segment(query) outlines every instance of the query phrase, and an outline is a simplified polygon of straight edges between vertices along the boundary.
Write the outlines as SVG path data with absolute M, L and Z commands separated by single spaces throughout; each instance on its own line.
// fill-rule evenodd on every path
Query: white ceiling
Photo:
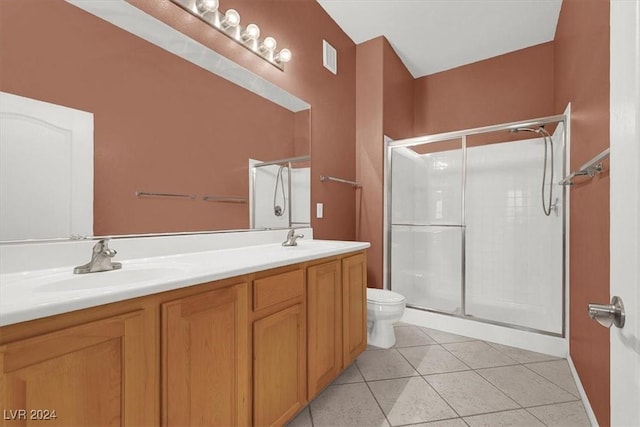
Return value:
M 408 69 L 415 78 L 435 73 L 553 40 L 561 6 L 562 0 L 316 0 L 356 44 L 384 35 L 389 41 Z

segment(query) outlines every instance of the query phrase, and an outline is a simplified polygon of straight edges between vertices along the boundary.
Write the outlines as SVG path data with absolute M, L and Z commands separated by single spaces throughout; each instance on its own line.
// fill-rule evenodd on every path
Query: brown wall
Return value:
M 384 112 L 383 123 L 383 131 L 385 135 L 395 140 L 407 138 L 414 136 L 414 82 L 415 80 L 386 39 L 384 39 L 383 48 L 383 108 Z
M 357 239 L 371 242 L 371 247 L 368 251 L 368 287 L 383 288 L 383 206 L 384 184 L 384 149 L 383 136 L 387 135 L 393 139 L 400 139 L 412 136 L 413 130 L 413 78 L 388 42 L 384 37 L 378 37 L 357 46 L 356 89 L 357 108 L 356 121 L 356 177 L 362 187 L 356 191 Z
M 229 195 L 247 195 L 246 155 L 240 152 L 248 141 L 262 140 L 255 158 L 273 159 L 300 154 L 305 138 L 292 114 L 154 46 L 60 0 L 7 0 L 0 3 L 0 90 L 93 112 L 95 123 L 95 234 L 212 229 L 211 219 L 224 220 L 227 228 L 248 227 L 246 206 L 171 200 L 138 200 L 132 194 L 137 190 Z M 240 12 L 244 22 L 257 22 L 265 33 L 272 35 L 293 51 L 294 57 L 283 73 L 183 12 L 167 0 L 154 2 L 131 1 L 151 13 L 187 26 L 192 36 L 245 67 L 261 75 L 312 104 L 312 135 L 313 177 L 325 174 L 353 177 L 355 170 L 354 124 L 355 116 L 355 47 L 315 1 L 277 2 L 234 1 L 234 7 Z M 312 220 L 316 237 L 353 239 L 355 235 L 353 196 L 351 189 L 328 189 L 316 179 L 312 179 L 312 200 L 325 202 L 325 220 Z M 336 77 L 321 66 L 322 37 L 338 48 L 340 72 Z M 277 149 L 278 141 L 286 141 L 285 148 Z M 229 168 L 221 181 L 218 171 Z M 237 115 L 244 110 L 253 114 Z
M 423 135 L 458 130 L 544 116 L 553 114 L 553 43 L 550 42 L 416 79 L 415 84 L 415 135 Z
M 609 175 L 605 173 L 580 185 L 574 185 L 570 191 L 570 353 L 588 397 L 600 425 L 605 426 L 610 424 L 609 331 L 587 317 L 586 307 L 589 302 L 609 302 Z M 609 0 L 564 0 L 561 11 L 554 44 L 555 71 L 554 100 L 555 110 L 561 112 L 571 101 L 571 169 L 573 170 L 609 146 Z
M 383 249 L 382 245 L 383 227 L 382 209 L 383 165 L 383 51 L 384 39 L 380 37 L 358 45 L 356 52 L 356 137 L 356 178 L 362 187 L 356 190 L 357 232 L 357 239 L 371 242 L 371 247 L 367 252 L 368 286 L 382 288 Z
M 355 45 L 342 31 L 315 0 L 282 1 L 278 0 L 220 0 L 220 9 L 224 11 L 232 6 L 240 13 L 243 23 L 256 22 L 260 27 L 263 35 L 271 35 L 277 39 L 280 47 L 289 47 L 294 57 L 282 72 L 211 29 L 195 18 L 188 16 L 167 0 L 150 1 L 144 0 L 128 0 L 133 4 L 150 14 L 168 23 L 198 41 L 210 47 L 244 67 L 262 76 L 311 104 L 311 155 L 313 159 L 311 169 L 312 224 L 316 238 L 351 240 L 355 238 L 355 207 L 353 201 L 353 190 L 350 186 L 319 182 L 320 175 L 330 175 L 350 179 L 355 178 Z M 322 66 L 322 39 L 332 44 L 338 51 L 338 74 L 334 75 Z M 324 219 L 316 219 L 314 214 L 316 202 L 324 202 Z
M 248 156 L 256 159 L 271 160 L 293 156 L 295 139 L 294 114 L 221 78 L 203 70 L 136 37 L 62 2 L 3 2 L 2 9 L 2 90 L 95 113 L 94 234 L 101 235 L 239 228 L 249 228 L 248 205 L 214 203 L 195 200 L 136 198 L 135 191 L 248 197 Z

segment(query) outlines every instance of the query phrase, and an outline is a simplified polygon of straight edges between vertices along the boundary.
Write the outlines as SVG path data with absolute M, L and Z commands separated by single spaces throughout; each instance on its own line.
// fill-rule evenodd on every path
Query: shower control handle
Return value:
M 624 306 L 620 297 L 616 296 L 612 297 L 611 304 L 588 304 L 588 312 L 589 316 L 603 326 L 609 328 L 613 325 L 619 328 L 623 327 L 625 323 L 625 315 Z

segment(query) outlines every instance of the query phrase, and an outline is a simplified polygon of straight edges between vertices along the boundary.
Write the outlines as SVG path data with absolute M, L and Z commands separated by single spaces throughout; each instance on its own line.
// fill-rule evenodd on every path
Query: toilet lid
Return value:
M 378 303 L 396 303 L 404 301 L 405 299 L 403 295 L 387 290 L 377 289 L 371 288 L 367 288 L 367 300 Z

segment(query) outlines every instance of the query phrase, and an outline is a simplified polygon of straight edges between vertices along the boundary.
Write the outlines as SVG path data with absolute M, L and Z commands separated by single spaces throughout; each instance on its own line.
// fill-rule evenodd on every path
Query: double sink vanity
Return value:
M 178 426 L 201 425 L 226 426 L 285 424 L 338 375 L 366 348 L 366 243 L 301 239 L 296 246 L 282 247 L 286 229 L 259 232 L 121 239 L 109 242 L 120 253 L 112 260 L 123 263 L 119 270 L 73 275 L 73 267 L 87 261 L 95 241 L 70 242 L 46 245 L 11 245 L 2 247 L 2 274 L 0 278 L 0 399 L 5 425 L 21 425 L 48 417 L 51 425 L 153 425 Z M 54 247 L 66 253 L 45 261 L 43 255 Z M 40 258 L 43 269 L 31 267 Z
M 207 426 L 284 425 L 366 349 L 366 243 L 313 240 L 311 228 L 299 230 L 305 237 L 295 246 L 283 246 L 288 229 L 272 230 L 266 228 L 302 226 L 311 223 L 311 105 L 271 82 L 277 80 L 298 88 L 288 75 L 267 79 L 217 52 L 227 45 L 208 36 L 208 30 L 183 19 L 188 13 L 176 2 L 66 0 L 35 5 L 11 1 L 1 5 L 6 16 L 56 16 L 56 28 L 24 23 L 7 28 L 11 67 L 5 67 L 6 93 L 0 92 L 0 122 L 16 159 L 3 156 L 3 170 L 14 187 L 3 194 L 0 255 L 0 425 L 24 425 L 47 420 L 46 425 Z M 67 239 L 95 235 L 126 235 L 110 241 L 108 246 L 119 253 L 108 261 L 122 264 L 117 270 L 93 272 L 92 251 L 99 239 Z M 39 74 L 30 64 L 40 51 L 66 65 L 69 72 Z M 33 34 L 47 34 L 34 49 L 17 42 L 33 40 Z M 193 230 L 218 230 L 214 233 L 188 234 Z M 249 3 L 239 12 L 252 13 Z M 56 94 L 38 89 L 56 87 Z

